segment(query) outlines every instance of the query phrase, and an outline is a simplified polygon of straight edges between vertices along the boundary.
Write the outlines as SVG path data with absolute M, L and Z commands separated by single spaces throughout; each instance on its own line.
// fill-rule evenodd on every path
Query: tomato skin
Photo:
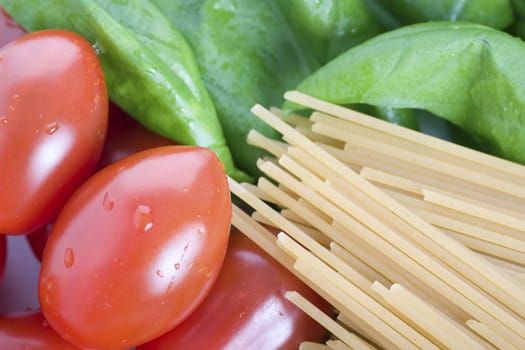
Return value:
M 0 315 L 0 343 L 3 349 L 18 350 L 47 350 L 51 349 L 62 350 L 74 350 L 79 348 L 68 343 L 57 334 L 48 324 L 43 315 L 40 311 L 27 311 Z
M 118 160 L 130 155 L 146 149 L 168 145 L 173 145 L 177 143 L 166 138 L 146 128 L 127 114 L 116 105 L 110 102 L 109 107 L 108 129 L 105 143 L 96 169 L 100 169 Z
M 125 349 L 151 340 L 177 325 L 194 310 L 207 294 L 215 281 L 223 261 L 228 241 L 231 218 L 231 200 L 226 177 L 222 164 L 213 152 L 205 148 L 189 146 L 164 146 L 140 152 L 109 165 L 87 180 L 73 195 L 58 215 L 44 251 L 39 282 L 39 298 L 42 310 L 52 327 L 67 340 L 80 347 L 103 349 Z
M 25 30 L 7 13 L 7 11 L 0 6 L 0 47 L 1 47 L 13 40 L 25 34 Z
M 228 249 L 221 273 L 207 298 L 188 319 L 168 333 L 150 342 L 137 347 L 137 350 L 163 350 L 186 349 L 226 350 L 257 349 L 272 350 L 283 349 L 297 349 L 302 341 L 321 341 L 327 335 L 324 328 L 283 297 L 287 290 L 296 290 L 325 311 L 329 312 L 330 306 L 319 296 L 241 233 L 235 230 L 231 235 Z
M 0 88 L 0 164 L 9 164 L 0 171 L 0 232 L 10 234 L 21 234 L 33 231 L 50 221 L 75 189 L 93 172 L 102 149 L 107 129 L 107 114 L 108 104 L 106 86 L 101 66 L 95 52 L 86 40 L 74 33 L 61 30 L 44 30 L 27 34 L 0 48 L 0 74 L 2 81 Z
M 103 148 L 96 167 L 97 171 L 114 162 L 137 152 L 152 148 L 168 145 L 175 145 L 176 142 L 163 137 L 147 129 L 128 115 L 117 106 L 110 102 L 109 106 L 108 125 L 106 137 Z M 49 223 L 37 230 L 27 234 L 26 237 L 33 253 L 38 260 L 42 261 L 42 254 L 52 227 L 52 223 Z
M 32 232 L 25 235 L 30 247 L 33 254 L 37 259 L 38 261 L 42 261 L 42 255 L 48 238 L 53 226 L 52 221 L 37 230 Z

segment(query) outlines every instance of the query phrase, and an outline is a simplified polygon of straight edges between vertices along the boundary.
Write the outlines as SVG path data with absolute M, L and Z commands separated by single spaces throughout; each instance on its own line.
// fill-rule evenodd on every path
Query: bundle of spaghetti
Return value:
M 237 183 L 230 179 L 230 191 L 253 209 L 252 215 L 234 206 L 233 224 L 332 304 L 339 314 L 336 319 L 324 314 L 295 291 L 288 292 L 286 297 L 323 325 L 334 336 L 325 344 L 304 344 L 303 348 L 371 349 L 375 347 L 393 349 L 483 348 L 520 349 L 525 347 L 525 301 L 523 251 L 523 215 L 525 171 L 522 166 L 407 129 L 295 92 L 289 92 L 284 97 L 313 110 L 309 119 L 268 110 L 257 104 L 251 111 L 280 133 L 284 141 L 270 140 L 254 131 L 249 136 L 250 142 L 269 151 L 274 157 L 259 160 L 258 166 L 265 175 L 258 180 L 257 185 Z M 276 238 L 262 224 L 278 227 L 282 231 Z M 516 253 L 509 258 L 506 254 L 509 250 Z
M 475 250 L 525 267 L 525 214 L 523 210 L 525 203 L 525 171 L 523 166 L 491 156 L 373 118 L 354 111 L 321 102 L 320 107 L 324 110 L 314 112 L 309 120 L 303 117 L 287 118 L 299 130 L 318 141 L 317 144 L 354 169 L 363 177 L 382 187 L 399 201 L 433 224 L 454 235 L 456 239 Z M 303 96 L 306 103 L 316 105 L 315 99 Z M 341 118 L 333 117 L 330 113 L 343 113 Z M 502 261 L 502 266 L 509 266 Z

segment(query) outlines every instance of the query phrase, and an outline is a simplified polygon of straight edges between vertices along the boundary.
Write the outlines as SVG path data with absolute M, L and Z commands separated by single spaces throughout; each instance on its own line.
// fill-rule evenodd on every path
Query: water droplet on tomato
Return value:
M 198 271 L 199 274 L 204 275 L 205 278 L 208 279 L 210 278 L 212 274 L 210 270 L 210 269 L 206 268 L 208 267 L 202 266 L 204 267 L 200 267 Z
M 103 198 L 103 203 L 102 201 L 103 209 L 107 211 L 111 211 L 113 209 L 114 205 L 114 200 L 113 202 L 110 198 L 109 192 L 106 192 Z
M 0 117 L 0 124 L 8 124 L 9 121 L 7 117 Z
M 18 102 L 20 101 L 20 97 L 18 93 L 17 95 L 16 93 L 12 95 L 12 97 L 13 101 Z
M 56 122 L 52 122 L 46 126 L 46 133 L 50 135 L 54 134 L 59 128 L 59 124 Z
M 64 254 L 64 264 L 66 268 L 70 268 L 74 263 L 74 254 L 72 249 L 71 248 L 67 248 Z
M 153 213 L 150 207 L 146 205 L 139 205 L 136 209 L 134 215 L 133 222 L 134 220 L 134 227 L 140 232 L 145 233 L 152 229 L 154 224 L 154 220 Z
M 160 278 L 164 278 L 164 274 L 162 270 L 158 269 L 156 272 L 156 275 L 160 277 Z
M 10 111 L 15 111 L 15 107 L 13 105 L 9 105 L 8 108 Z
M 53 287 L 53 282 L 50 278 L 44 277 L 42 281 L 42 285 L 43 285 L 45 290 L 50 291 Z
M 104 142 L 105 138 L 105 134 L 103 129 L 100 127 L 96 129 L 95 133 L 96 139 L 100 142 Z
M 175 263 L 174 266 L 177 271 L 180 267 L 180 263 Z

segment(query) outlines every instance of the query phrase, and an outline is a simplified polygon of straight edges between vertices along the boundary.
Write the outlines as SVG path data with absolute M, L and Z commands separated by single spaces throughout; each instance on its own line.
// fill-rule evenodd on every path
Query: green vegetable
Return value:
M 419 129 L 419 124 L 417 116 L 415 111 L 411 109 L 401 108 L 394 108 L 387 106 L 376 106 L 364 104 L 349 104 L 347 107 L 354 110 L 379 118 L 386 120 L 392 123 L 400 125 L 414 129 Z
M 509 29 L 509 33 L 510 32 L 515 35 L 520 37 L 525 40 L 525 0 L 512 0 L 513 8 L 515 16 L 515 21 Z
M 197 145 L 212 149 L 222 161 L 228 174 L 239 180 L 247 180 L 248 176 L 234 167 L 232 157 L 228 148 L 212 101 L 203 83 L 191 49 L 186 40 L 166 17 L 150 1 L 140 0 L 81 0 L 73 1 L 63 0 L 45 1 L 31 0 L 22 2 L 13 0 L 1 0 L 0 4 L 20 23 L 29 31 L 47 28 L 61 28 L 78 32 L 90 41 L 99 51 L 99 57 L 103 67 L 111 99 L 147 127 L 162 135 L 184 144 Z
M 380 33 L 383 29 L 364 0 L 324 0 L 320 1 L 302 0 L 279 0 L 275 1 L 283 16 L 294 32 L 305 35 L 311 48 L 315 53 L 319 61 L 324 63 L 351 47 L 371 37 Z
M 277 137 L 275 131 L 252 115 L 249 110 L 256 103 L 272 106 L 281 106 L 283 93 L 294 86 L 324 63 L 327 59 L 365 39 L 378 33 L 378 29 L 367 12 L 363 1 L 334 0 L 328 1 L 247 0 L 152 0 L 187 38 L 193 48 L 205 83 L 214 101 L 229 146 L 239 167 L 255 175 L 260 174 L 255 161 L 266 154 L 261 149 L 247 145 L 245 136 L 253 128 L 270 137 Z M 300 13 L 293 12 L 296 7 Z
M 433 0 L 374 0 L 376 4 L 382 7 L 402 24 L 409 24 L 430 21 L 460 21 L 477 23 L 489 26 L 498 29 L 505 29 L 514 21 L 512 4 L 512 0 L 441 0 L 437 1 Z
M 521 163 L 525 163 L 525 67 L 523 63 L 525 56 L 525 42 L 506 33 L 476 24 L 444 22 L 432 22 L 408 26 L 382 34 L 349 50 L 330 62 L 298 85 L 297 89 L 311 95 L 340 104 L 363 103 L 380 106 L 421 109 L 426 110 L 453 123 L 478 143 L 483 144 L 494 154 Z M 285 109 L 295 109 L 300 107 L 286 103 Z

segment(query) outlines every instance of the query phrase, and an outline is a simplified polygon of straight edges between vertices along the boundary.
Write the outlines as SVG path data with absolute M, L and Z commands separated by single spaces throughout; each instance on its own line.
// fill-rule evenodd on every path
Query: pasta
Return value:
M 525 216 L 521 209 L 525 204 L 525 167 L 361 114 L 297 92 L 288 92 L 286 98 L 313 110 L 309 118 L 285 114 L 276 109 L 269 110 L 255 105 L 252 112 L 283 135 L 282 141 L 268 139 L 255 131 L 250 132 L 247 142 L 265 149 L 275 157 L 260 160 L 258 166 L 265 175 L 254 185 L 237 183 L 230 179 L 230 191 L 254 210 L 250 216 L 235 206 L 232 223 L 332 304 L 338 312 L 336 320 L 322 313 L 293 290 L 287 293 L 287 298 L 324 326 L 333 336 L 326 344 L 304 344 L 304 349 L 368 349 L 375 348 L 402 349 L 521 349 L 525 346 Z M 275 238 L 263 225 L 277 226 L 282 232 Z

